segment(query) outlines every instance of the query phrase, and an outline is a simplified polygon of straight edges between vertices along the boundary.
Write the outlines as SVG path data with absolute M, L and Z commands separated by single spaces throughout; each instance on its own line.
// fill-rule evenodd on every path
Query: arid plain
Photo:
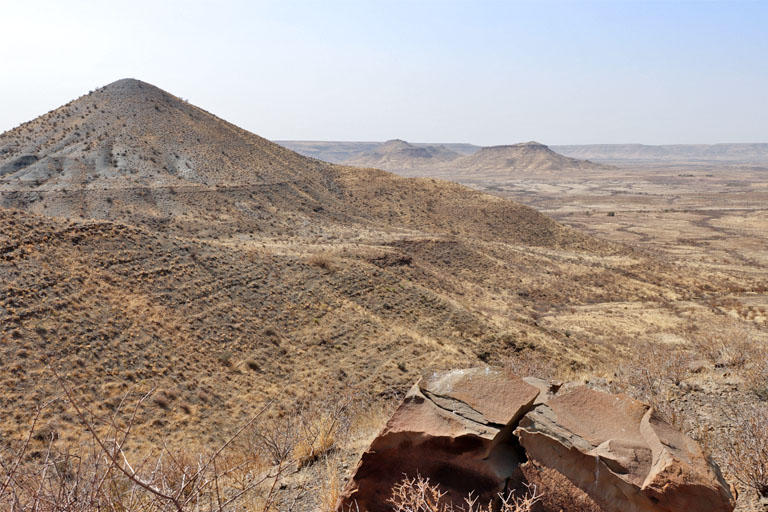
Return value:
M 607 348 L 612 355 L 585 372 L 575 372 L 593 386 L 622 390 L 655 404 L 693 437 L 705 442 L 727 469 L 731 455 L 724 450 L 735 424 L 750 416 L 750 410 L 768 398 L 765 387 L 768 376 L 768 215 L 768 145 L 740 145 L 663 147 L 619 146 L 554 146 L 562 155 L 588 159 L 598 164 L 590 168 L 547 166 L 520 153 L 526 149 L 515 148 L 506 156 L 507 169 L 496 164 L 465 167 L 466 157 L 438 163 L 401 166 L 396 158 L 388 170 L 407 176 L 435 177 L 459 183 L 530 206 L 561 223 L 601 239 L 644 250 L 678 269 L 679 276 L 718 276 L 725 281 L 701 288 L 693 295 L 660 292 L 656 297 L 635 296 L 628 301 L 600 300 L 569 306 L 556 303 L 537 305 L 537 324 L 566 334 L 569 340 L 584 340 Z M 305 143 L 307 154 L 318 148 L 332 156 L 351 158 L 331 144 Z M 748 490 L 742 489 L 737 510 L 761 509 Z M 533 365 L 540 375 L 552 375 L 546 362 Z M 752 464 L 761 457 L 759 450 L 753 452 L 741 464 Z M 358 149 L 357 154 L 373 155 L 376 146 Z M 474 154 L 480 149 L 464 143 L 465 153 Z M 303 143 L 287 143 L 301 152 Z M 449 148 L 453 145 L 411 144 Z M 356 149 L 350 142 L 340 149 Z M 553 374 L 568 378 L 560 371 Z

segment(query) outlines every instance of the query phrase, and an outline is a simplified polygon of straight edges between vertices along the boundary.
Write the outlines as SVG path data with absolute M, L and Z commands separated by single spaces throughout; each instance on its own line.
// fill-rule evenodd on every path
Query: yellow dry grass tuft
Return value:
M 388 501 L 395 512 L 492 512 L 497 509 L 501 512 L 532 512 L 534 505 L 540 501 L 541 497 L 537 492 L 535 487 L 529 488 L 528 492 L 521 496 L 516 496 L 512 494 L 499 494 L 499 503 L 494 507 L 494 503 L 482 504 L 470 493 L 461 504 L 455 504 L 445 499 L 446 492 L 441 491 L 439 484 L 431 484 L 428 478 L 419 477 L 407 478 L 396 484 Z

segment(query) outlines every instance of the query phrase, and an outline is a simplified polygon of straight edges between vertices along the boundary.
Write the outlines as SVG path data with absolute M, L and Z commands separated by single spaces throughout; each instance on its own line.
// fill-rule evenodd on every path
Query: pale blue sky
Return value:
M 127 76 L 153 83 L 255 133 L 273 139 L 338 140 L 386 140 L 394 137 L 423 142 L 469 142 L 485 145 L 534 140 L 550 144 L 768 142 L 768 1 L 687 2 L 667 1 L 354 1 L 170 1 L 2 0 L 0 22 L 0 131 L 6 130 L 99 86 Z

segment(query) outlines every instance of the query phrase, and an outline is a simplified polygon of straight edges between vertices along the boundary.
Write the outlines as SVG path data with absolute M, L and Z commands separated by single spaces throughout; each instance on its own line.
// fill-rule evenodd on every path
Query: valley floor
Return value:
M 724 288 L 714 287 L 698 296 L 684 300 L 609 302 L 541 311 L 541 323 L 553 329 L 568 330 L 576 337 L 583 331 L 614 346 L 617 354 L 613 370 L 608 367 L 603 379 L 593 379 L 592 385 L 632 393 L 667 408 L 683 429 L 709 446 L 728 474 L 735 463 L 727 444 L 733 441 L 734 426 L 755 407 L 764 409 L 768 382 L 768 212 L 768 168 L 735 164 L 680 163 L 626 166 L 610 171 L 592 171 L 583 174 L 523 176 L 513 180 L 490 179 L 479 176 L 447 176 L 443 177 L 532 206 L 563 223 L 605 239 L 661 253 L 664 259 L 679 264 L 682 272 L 726 274 L 732 281 Z M 737 510 L 758 510 L 752 491 L 737 485 L 741 492 Z M 759 464 L 760 453 L 754 452 L 747 464 Z M 618 347 L 639 346 L 638 351 L 622 352 Z
M 113 410 L 126 391 L 126 376 L 143 384 L 152 376 L 157 395 L 136 418 L 136 435 L 157 445 L 197 439 L 206 451 L 258 410 L 265 399 L 276 398 L 281 406 L 308 396 L 316 405 L 297 414 L 283 406 L 248 440 L 264 445 L 263 435 L 286 432 L 309 443 L 311 458 L 301 454 L 301 443 L 291 447 L 291 471 L 275 479 L 280 510 L 326 510 L 400 396 L 423 369 L 503 363 L 520 375 L 583 381 L 596 388 L 628 393 L 654 405 L 671 421 L 707 447 L 740 490 L 739 511 L 755 510 L 754 493 L 738 481 L 730 439 L 738 439 L 738 416 L 765 405 L 768 384 L 768 170 L 741 167 L 669 167 L 623 169 L 578 176 L 538 175 L 507 181 L 444 177 L 531 206 L 565 224 L 609 242 L 594 249 L 544 246 L 386 228 L 335 233 L 231 236 L 205 240 L 163 235 L 106 222 L 44 226 L 38 218 L 12 211 L 1 218 L 9 235 L 15 229 L 30 240 L 8 235 L 4 271 L 11 275 L 2 356 L 15 362 L 6 378 L 8 403 L 29 403 L 44 388 L 52 397 L 61 391 L 44 366 L 33 367 L 27 354 L 50 347 L 47 339 L 55 334 L 99 346 L 96 360 L 82 361 L 89 350 L 59 353 L 61 363 L 74 365 L 73 382 L 80 380 L 80 396 L 103 414 Z M 82 438 L 77 418 L 62 406 L 45 424 L 60 423 L 61 439 L 71 444 Z M 6 439 L 21 439 L 31 418 L 17 411 L 15 421 L 4 424 Z M 72 298 L 81 287 L 61 288 L 60 272 L 94 288 Z M 339 412 L 337 402 L 343 388 L 353 388 L 356 405 Z M 34 309 L 55 299 L 68 307 L 50 306 L 65 313 L 45 317 Z M 129 318 L 114 314 L 129 289 L 134 297 Z M 156 344 L 144 322 L 163 336 L 164 354 L 149 352 Z M 35 431 L 36 453 L 41 456 L 48 431 Z M 271 472 L 263 447 L 252 463 Z M 95 304 L 96 290 L 110 298 L 111 307 Z M 178 282 L 189 283 L 189 297 L 180 295 Z M 236 457 L 253 447 L 237 444 Z M 123 367 L 126 354 L 140 359 Z M 165 358 L 161 374 L 151 366 Z M 49 240 L 50 248 L 42 252 L 39 240 Z

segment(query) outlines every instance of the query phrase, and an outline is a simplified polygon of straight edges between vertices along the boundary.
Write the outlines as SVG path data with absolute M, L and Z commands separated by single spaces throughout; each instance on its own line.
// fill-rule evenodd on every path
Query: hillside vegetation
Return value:
M 745 316 L 732 307 L 732 295 L 766 293 L 763 275 L 735 273 L 727 266 L 698 267 L 650 249 L 601 239 L 563 225 L 529 207 L 445 181 L 399 177 L 381 170 L 331 164 L 302 156 L 241 129 L 144 82 L 121 79 L 0 136 L 0 417 L 0 448 L 19 446 L 41 406 L 27 452 L 34 461 L 43 460 L 51 439 L 70 449 L 91 437 L 53 371 L 97 417 L 120 411 L 123 398 L 155 389 L 134 417 L 127 453 L 140 454 L 150 446 L 210 450 L 274 400 L 264 417 L 277 422 L 301 416 L 307 406 L 352 396 L 355 401 L 384 410 L 424 372 L 441 368 L 506 365 L 521 373 L 590 380 L 596 386 L 615 388 L 659 404 L 690 391 L 682 385 L 701 386 L 692 399 L 670 413 L 711 423 L 718 433 L 732 428 L 710 404 L 761 395 L 758 359 L 765 340 L 760 311 Z M 338 479 L 365 444 L 358 441 L 328 440 L 321 451 L 338 453 L 327 470 Z M 305 470 L 285 485 L 295 491 L 301 478 L 322 480 L 313 440 L 307 456 L 294 459 Z M 377 430 L 381 416 L 365 411 L 367 433 Z M 513 151 L 539 154 L 543 149 L 527 147 Z M 741 332 L 749 344 L 730 343 Z M 723 348 L 710 335 L 722 332 Z M 743 355 L 726 354 L 726 344 Z M 651 379 L 645 365 L 660 373 Z M 308 498 L 302 511 L 317 505 Z

